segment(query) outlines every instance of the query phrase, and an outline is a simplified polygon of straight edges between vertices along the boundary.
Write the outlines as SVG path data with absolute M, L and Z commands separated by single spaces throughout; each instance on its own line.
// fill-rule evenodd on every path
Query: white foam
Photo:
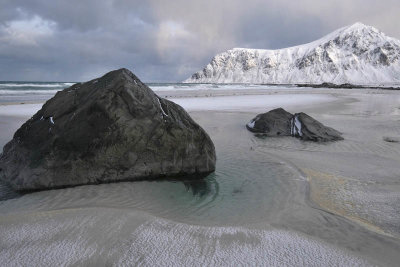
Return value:
M 218 84 L 220 85 L 212 84 L 181 84 L 149 84 L 149 86 L 152 90 L 157 92 L 180 91 L 191 91 L 196 90 L 203 91 L 212 90 L 216 91 L 227 90 L 240 90 L 251 89 L 274 90 L 283 90 L 292 89 L 296 86 L 292 85 L 264 85 L 242 84 Z M 53 95 L 57 92 L 72 85 L 74 83 L 51 84 L 0 84 L 0 96 L 16 96 L 21 95 L 25 96 L 32 95 Z M 134 81 L 136 84 L 138 83 Z

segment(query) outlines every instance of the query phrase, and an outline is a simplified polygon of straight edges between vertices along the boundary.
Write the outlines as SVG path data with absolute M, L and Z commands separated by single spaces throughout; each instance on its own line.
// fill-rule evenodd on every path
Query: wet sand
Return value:
M 87 186 L 39 192 L 0 201 L 0 232 L 2 236 L 0 258 L 6 265 L 54 264 L 101 265 L 216 265 L 325 266 L 329 265 L 350 266 L 382 265 L 395 267 L 400 260 L 400 180 L 400 144 L 383 141 L 384 136 L 400 137 L 400 94 L 393 91 L 367 90 L 288 89 L 277 91 L 266 90 L 199 92 L 163 92 L 158 94 L 172 99 L 188 109 L 195 120 L 207 130 L 216 145 L 218 159 L 216 172 L 203 181 L 178 183 L 170 182 L 140 182 Z M 345 141 L 326 144 L 305 142 L 292 138 L 257 138 L 243 126 L 259 112 L 266 111 L 279 105 L 292 112 L 305 111 L 325 124 L 343 132 Z M 29 105 L 24 113 L 16 114 L 0 107 L 0 122 L 2 126 L 0 145 L 4 144 L 23 121 L 29 117 Z
M 314 110 L 308 109 L 309 114 L 328 125 L 342 132 L 345 139 L 344 141 L 325 145 L 283 140 L 265 140 L 259 144 L 265 149 L 271 149 L 280 156 L 290 161 L 303 171 L 310 183 L 310 199 L 322 208 L 350 219 L 359 223 L 371 230 L 400 239 L 400 143 L 385 141 L 385 137 L 390 136 L 395 139 L 400 136 L 400 93 L 387 94 L 379 91 L 359 92 L 352 92 L 338 97 L 352 101 L 340 104 L 334 108 L 330 107 Z

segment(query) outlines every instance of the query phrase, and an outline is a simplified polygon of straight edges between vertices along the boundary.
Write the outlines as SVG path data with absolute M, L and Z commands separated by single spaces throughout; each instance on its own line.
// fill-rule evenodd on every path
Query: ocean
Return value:
M 4 81 L 0 81 L 0 104 L 12 103 L 41 102 L 45 101 L 55 95 L 56 92 L 62 90 L 75 84 L 75 82 L 26 82 Z M 146 83 L 154 92 L 179 91 L 202 90 L 232 90 L 255 89 L 273 89 L 294 88 L 294 85 L 269 85 L 247 84 L 195 84 L 173 83 Z

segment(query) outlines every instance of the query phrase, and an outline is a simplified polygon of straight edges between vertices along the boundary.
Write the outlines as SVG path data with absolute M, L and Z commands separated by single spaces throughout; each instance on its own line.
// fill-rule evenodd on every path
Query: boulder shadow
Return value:
M 191 192 L 194 196 L 202 197 L 206 197 L 212 195 L 214 199 L 219 193 L 219 185 L 216 179 L 215 178 L 215 174 L 213 173 L 202 179 L 190 180 L 186 180 L 182 181 L 183 185 L 185 186 L 186 190 Z

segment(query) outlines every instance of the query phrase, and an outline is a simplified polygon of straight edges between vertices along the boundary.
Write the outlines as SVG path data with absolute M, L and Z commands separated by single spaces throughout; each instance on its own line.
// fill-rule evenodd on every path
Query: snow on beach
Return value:
M 270 109 L 281 107 L 301 105 L 310 105 L 318 103 L 326 103 L 334 100 L 335 98 L 331 96 L 325 95 L 304 94 L 300 95 L 294 94 L 286 94 L 284 95 L 251 95 L 231 96 L 209 97 L 187 98 L 183 98 L 169 99 L 185 108 L 186 110 L 193 111 L 200 111 L 204 110 L 215 111 L 253 111 L 258 110 L 267 111 Z
M 191 192 L 185 187 L 176 183 L 136 184 L 131 187 L 121 184 L 109 184 L 101 186 L 90 186 L 34 193 L 2 202 L 0 206 L 0 232 L 2 237 L 0 243 L 0 261 L 6 265 L 58 264 L 83 265 L 238 265 L 243 264 L 279 266 L 285 265 L 308 266 L 336 265 L 341 266 L 366 266 L 369 262 L 398 262 L 398 244 L 348 223 L 337 216 L 335 206 L 329 204 L 329 215 L 321 210 L 298 205 L 305 198 L 302 191 L 284 191 L 291 188 L 286 180 L 292 181 L 296 185 L 303 182 L 292 179 L 283 163 L 277 164 L 286 172 L 273 174 L 274 167 L 266 159 L 268 152 L 280 160 L 286 159 L 295 166 L 328 173 L 330 179 L 319 181 L 312 171 L 305 172 L 312 183 L 311 191 L 314 202 L 325 204 L 335 196 L 334 204 L 342 210 L 342 194 L 330 196 L 339 190 L 346 192 L 341 183 L 331 185 L 331 175 L 344 170 L 349 177 L 360 177 L 347 193 L 356 205 L 343 216 L 356 214 L 358 207 L 372 207 L 364 212 L 373 217 L 375 210 L 382 211 L 378 220 L 386 219 L 390 222 L 388 214 L 395 214 L 389 207 L 396 208 L 397 198 L 387 199 L 386 195 L 398 195 L 391 179 L 398 177 L 398 168 L 388 157 L 398 160 L 398 152 L 393 144 L 385 146 L 381 138 L 382 130 L 392 137 L 397 128 L 390 130 L 393 124 L 387 117 L 365 120 L 365 114 L 393 116 L 394 107 L 398 107 L 398 92 L 385 93 L 369 90 L 345 90 L 345 98 L 339 96 L 344 93 L 337 90 L 331 91 L 301 90 L 294 92 L 271 92 L 255 95 L 234 95 L 237 91 L 221 96 L 203 97 L 210 92 L 190 94 L 182 93 L 168 98 L 190 111 L 215 111 L 211 117 L 209 113 L 198 112 L 193 115 L 200 125 L 204 125 L 219 147 L 220 163 L 217 175 L 227 174 L 226 180 L 218 177 L 218 191 L 221 201 L 212 194 L 205 199 L 198 196 L 190 197 Z M 301 142 L 296 139 L 280 139 L 274 140 L 250 139 L 247 130 L 242 127 L 251 116 L 243 112 L 265 111 L 279 106 L 292 108 L 296 106 L 296 110 L 311 109 L 329 125 L 345 130 L 346 141 L 335 143 L 328 146 Z M 7 117 L 15 122 L 28 118 L 41 108 L 42 104 L 0 105 L 0 117 Z M 377 179 L 391 182 L 382 199 L 386 206 L 376 206 L 376 183 L 364 185 L 363 178 L 370 180 Z M 272 209 L 268 214 L 265 203 L 259 206 L 264 210 L 258 210 L 252 199 L 259 205 L 261 196 L 270 196 L 274 190 L 279 193 L 269 202 L 273 208 L 279 206 L 279 213 Z M 236 214 L 243 217 L 237 225 L 223 224 L 226 214 Z M 282 178 L 269 180 L 265 178 L 267 172 Z M 195 212 L 200 213 L 205 225 L 199 224 Z M 282 196 L 296 197 L 293 202 L 283 201 Z M 360 185 L 368 188 L 368 194 L 360 194 Z M 242 178 L 249 176 L 251 172 L 250 183 L 242 183 Z M 255 214 L 267 214 L 268 218 L 258 219 Z M 257 226 L 246 224 L 249 219 L 258 222 Z M 216 225 L 208 222 L 214 217 L 218 219 Z M 239 209 L 250 210 L 245 217 Z M 359 202 L 358 194 L 369 202 Z M 195 223 L 180 218 L 196 218 Z M 233 172 L 235 164 L 242 172 Z M 348 97 L 360 100 L 349 103 Z M 271 186 L 275 183 L 283 185 L 279 188 Z M 257 148 L 250 151 L 248 143 Z M 261 183 L 253 184 L 258 176 Z M 243 159 L 231 161 L 244 154 Z M 291 217 L 284 217 L 283 209 Z M 370 130 L 359 133 L 364 128 Z M 221 140 L 228 140 L 225 145 Z
M 58 92 L 72 85 L 74 83 L 51 83 L 47 84 L 39 83 L 31 83 L 27 84 L 19 83 L 0 83 L 0 104 L 27 103 L 36 103 L 43 102 L 51 98 Z M 251 90 L 260 90 L 269 91 L 276 90 L 285 91 L 298 88 L 294 85 L 280 85 L 246 84 L 194 84 L 172 83 L 169 84 L 165 83 L 148 83 L 147 85 L 154 91 L 160 94 L 167 94 L 171 93 L 178 94 L 184 94 L 188 92 L 201 92 L 205 93 L 212 92 L 229 92 L 233 91 L 237 92 Z
M 142 265 L 149 266 L 226 266 L 249 265 L 258 266 L 262 265 L 275 266 L 370 266 L 368 262 L 333 246 L 291 231 L 275 230 L 252 230 L 239 227 L 207 227 L 178 223 L 154 217 L 138 212 L 117 209 L 99 208 L 77 208 L 43 212 L 4 216 L 0 223 L 0 230 L 3 234 L 1 244 L 5 248 L 0 251 L 0 261 L 7 266 L 52 265 L 97 265 L 124 266 Z M 25 217 L 23 221 L 17 220 L 20 216 Z M 50 243 L 45 240 L 59 240 Z
M 180 105 L 188 111 L 251 111 L 257 110 L 266 111 L 273 108 L 300 105 L 310 105 L 318 103 L 325 103 L 333 101 L 335 98 L 328 95 L 310 94 L 287 94 L 283 95 L 249 95 L 229 96 L 207 97 L 193 97 L 171 98 L 167 99 Z M 8 116 L 29 117 L 34 115 L 42 106 L 42 104 L 20 104 L 16 105 L 0 105 L 0 116 Z
M 43 104 L 20 104 L 16 105 L 0 105 L 0 116 L 7 116 L 24 117 L 28 117 L 32 116 L 39 110 L 40 110 Z

